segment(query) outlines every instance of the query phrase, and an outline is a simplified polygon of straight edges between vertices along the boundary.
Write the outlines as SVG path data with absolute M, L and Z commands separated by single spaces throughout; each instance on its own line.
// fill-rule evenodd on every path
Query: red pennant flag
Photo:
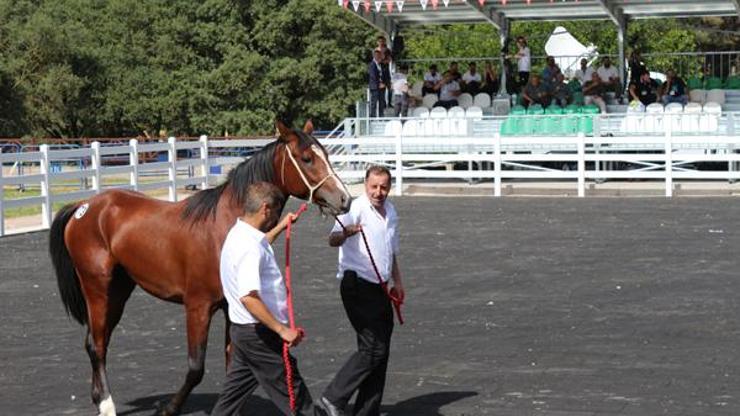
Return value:
M 343 8 L 346 9 L 347 9 L 349 4 L 349 0 L 343 0 Z
M 388 13 L 392 13 L 393 9 L 393 0 L 387 0 L 386 3 L 386 8 Z
M 431 0 L 432 6 L 435 11 L 438 7 L 438 4 L 439 0 Z
M 369 13 L 370 11 L 371 5 L 370 0 L 365 0 L 363 5 L 366 13 Z

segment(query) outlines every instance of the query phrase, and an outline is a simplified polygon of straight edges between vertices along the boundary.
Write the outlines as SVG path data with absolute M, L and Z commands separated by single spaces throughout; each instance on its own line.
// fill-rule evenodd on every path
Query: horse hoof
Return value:
M 155 413 L 155 416 L 174 416 L 179 414 L 179 411 L 170 403 L 169 403 L 165 406 L 161 406 L 159 403 L 157 406 L 158 408 Z

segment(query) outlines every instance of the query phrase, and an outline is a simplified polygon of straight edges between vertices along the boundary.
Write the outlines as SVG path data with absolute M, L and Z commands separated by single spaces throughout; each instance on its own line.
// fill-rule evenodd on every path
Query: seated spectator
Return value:
M 429 66 L 429 70 L 424 76 L 424 81 L 422 91 L 422 95 L 431 94 L 435 94 L 439 93 L 435 90 L 435 86 L 442 78 L 441 74 L 437 70 L 436 63 Z
M 448 71 L 444 76 L 441 81 L 438 82 L 435 88 L 439 93 L 439 100 L 435 103 L 434 107 L 443 107 L 449 110 L 451 108 L 458 105 L 458 101 L 457 98 L 461 93 L 459 84 L 454 74 Z
M 557 82 L 557 75 L 562 73 L 559 67 L 555 62 L 555 58 L 549 55 L 546 59 L 546 66 L 542 73 L 542 81 L 548 88 Z
M 476 63 L 472 62 L 469 65 L 469 69 L 462 77 L 462 90 L 472 95 L 477 94 L 480 90 L 482 79 L 481 74 L 477 72 Z
M 636 100 L 646 106 L 657 101 L 657 95 L 658 85 L 656 81 L 650 78 L 649 72 L 647 70 L 640 74 L 638 81 L 634 82 L 629 85 L 629 92 L 631 100 Z
M 583 87 L 584 100 L 584 104 L 588 105 L 593 103 L 597 105 L 602 113 L 606 113 L 606 104 L 604 100 L 604 96 L 607 91 L 607 86 L 601 79 L 597 71 L 592 73 L 592 80 L 587 82 Z
M 586 58 L 582 58 L 580 62 L 580 67 L 575 73 L 574 79 L 578 80 L 582 86 L 587 82 L 591 80 L 592 78 L 593 69 L 590 67 L 588 67 L 588 62 Z
M 662 101 L 664 105 L 676 102 L 686 105 L 688 101 L 688 97 L 686 84 L 682 78 L 676 75 L 673 70 L 668 70 L 666 74 L 666 81 L 663 87 L 663 92 Z
M 610 57 L 604 57 L 602 66 L 597 69 L 597 72 L 602 83 L 605 87 L 607 91 L 615 93 L 617 98 L 621 103 L 622 99 L 622 87 L 619 74 L 617 68 L 611 65 Z
M 551 103 L 551 96 L 547 87 L 542 83 L 539 75 L 532 72 L 529 82 L 522 91 L 522 95 L 524 106 L 528 107 L 533 104 L 539 104 L 546 107 Z
M 500 86 L 500 80 L 495 68 L 490 62 L 487 62 L 485 66 L 484 78 L 483 91 L 493 96 L 497 94 L 499 90 Z
M 458 83 L 459 84 L 461 77 L 460 72 L 459 74 L 458 63 L 454 61 L 450 63 L 450 64 L 447 72 L 453 76 L 454 78 Z
M 393 99 L 395 114 L 396 117 L 401 116 L 406 118 L 408 114 L 409 96 L 409 89 L 407 77 L 408 71 L 408 64 L 401 64 L 398 71 L 393 74 L 391 84 L 393 92 Z
M 552 103 L 563 107 L 567 106 L 571 101 L 571 91 L 567 84 L 564 81 L 564 77 L 562 73 L 559 73 L 556 78 L 550 89 L 550 93 L 552 97 Z

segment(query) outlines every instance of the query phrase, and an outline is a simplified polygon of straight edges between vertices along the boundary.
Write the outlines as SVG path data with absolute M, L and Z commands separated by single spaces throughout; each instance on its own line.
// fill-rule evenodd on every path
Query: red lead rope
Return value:
M 360 231 L 366 250 L 376 275 L 376 277 L 384 292 L 391 302 L 394 308 L 399 324 L 403 325 L 404 322 L 401 311 L 401 307 L 403 303 L 403 299 L 400 298 L 394 289 L 388 289 L 388 284 L 382 280 L 381 274 L 380 274 L 370 248 L 364 229 L 361 228 Z M 337 223 L 341 226 L 346 234 L 346 228 L 339 218 L 335 217 Z
M 285 264 L 285 278 L 286 294 L 288 310 L 289 327 L 296 330 L 293 305 L 291 280 L 290 257 L 290 248 L 291 228 L 292 220 L 287 224 L 285 248 L 286 259 Z M 286 384 L 288 392 L 291 412 L 295 415 L 296 403 L 296 398 L 293 383 L 293 369 L 290 361 L 289 348 L 289 343 L 283 342 L 283 358 L 286 374 Z M 295 213 L 295 221 L 300 215 L 307 210 L 307 206 L 304 202 Z M 303 332 L 303 328 L 298 328 L 298 332 Z

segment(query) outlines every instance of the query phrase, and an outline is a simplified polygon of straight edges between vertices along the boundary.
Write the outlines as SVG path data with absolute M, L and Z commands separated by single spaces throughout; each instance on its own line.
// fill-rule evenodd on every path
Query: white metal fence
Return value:
M 557 180 L 572 181 L 578 196 L 586 196 L 586 182 L 613 179 L 648 179 L 665 182 L 665 196 L 672 197 L 674 180 L 739 180 L 740 135 L 675 136 L 668 129 L 662 136 L 587 137 L 583 135 L 564 137 L 542 136 L 520 137 L 502 137 L 497 133 L 486 136 L 404 137 L 399 133 L 392 137 L 369 136 L 330 138 L 321 140 L 331 154 L 331 160 L 342 179 L 362 179 L 368 163 L 389 166 L 394 177 L 396 195 L 402 195 L 404 180 L 493 180 L 492 196 L 502 196 L 502 182 L 509 180 Z M 223 166 L 235 164 L 270 141 L 266 140 L 210 140 L 204 136 L 197 140 L 178 142 L 173 138 L 161 143 L 139 143 L 132 139 L 128 145 L 106 146 L 94 142 L 89 148 L 54 150 L 43 144 L 37 152 L 0 154 L 0 162 L 5 168 L 20 163 L 34 164 L 38 169 L 26 169 L 23 175 L 0 176 L 0 236 L 5 234 L 5 211 L 14 207 L 41 206 L 41 228 L 48 228 L 51 222 L 54 203 L 85 199 L 106 189 L 119 188 L 143 191 L 166 190 L 169 201 L 178 200 L 178 190 L 188 186 L 207 187 L 216 183 L 226 171 L 212 171 Z M 40 195 L 13 199 L 5 198 L 4 186 L 39 186 Z M 89 179 L 89 185 L 73 191 L 56 192 L 54 183 Z M 141 153 L 161 152 L 163 160 L 141 163 Z M 128 163 L 115 166 L 104 166 L 105 157 L 128 158 Z M 72 162 L 73 170 L 50 169 L 58 161 Z M 128 176 L 126 183 L 106 184 L 106 178 Z M 84 159 L 85 163 L 73 163 L 77 159 Z

